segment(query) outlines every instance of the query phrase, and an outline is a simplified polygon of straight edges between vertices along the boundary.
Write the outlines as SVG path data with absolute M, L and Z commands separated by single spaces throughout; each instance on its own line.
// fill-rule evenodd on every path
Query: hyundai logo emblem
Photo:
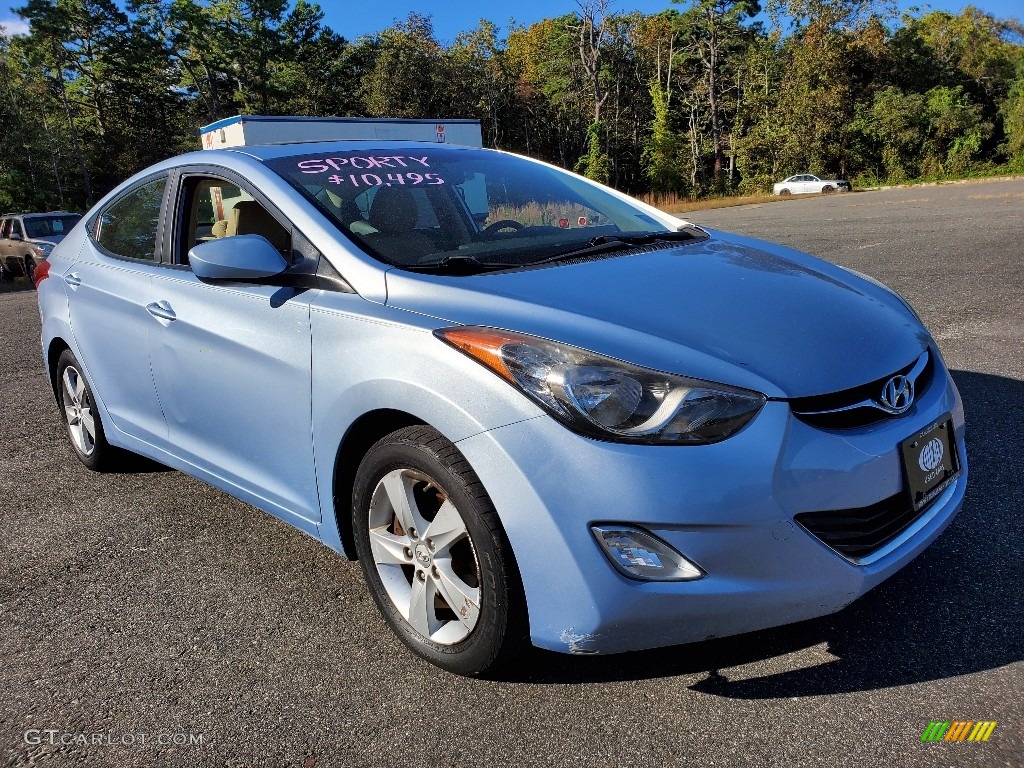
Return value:
M 880 398 L 881 403 L 885 409 L 895 414 L 900 414 L 908 410 L 913 403 L 914 395 L 913 382 L 904 375 L 896 375 L 889 379 L 883 387 Z

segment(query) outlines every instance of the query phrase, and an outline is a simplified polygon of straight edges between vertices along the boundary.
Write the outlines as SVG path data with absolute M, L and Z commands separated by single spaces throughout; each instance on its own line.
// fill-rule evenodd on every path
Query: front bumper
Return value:
M 544 416 L 472 436 L 457 443 L 488 490 L 503 521 L 518 562 L 527 598 L 533 644 L 543 648 L 570 653 L 612 653 L 697 641 L 781 625 L 836 612 L 892 575 L 927 547 L 949 523 L 962 506 L 967 480 L 963 410 L 957 390 L 936 352 L 937 369 L 931 385 L 904 416 L 867 427 L 840 431 L 820 431 L 794 418 L 785 402 L 770 402 L 743 432 L 719 444 L 698 447 L 638 446 L 599 442 L 578 436 Z M 796 523 L 793 516 L 802 512 L 867 506 L 900 492 L 903 483 L 898 444 L 945 412 L 952 413 L 962 475 L 875 562 L 859 566 L 843 558 Z M 592 536 L 589 525 L 602 522 L 628 523 L 648 529 L 706 571 L 705 578 L 688 582 L 644 582 L 627 579 L 612 568 Z

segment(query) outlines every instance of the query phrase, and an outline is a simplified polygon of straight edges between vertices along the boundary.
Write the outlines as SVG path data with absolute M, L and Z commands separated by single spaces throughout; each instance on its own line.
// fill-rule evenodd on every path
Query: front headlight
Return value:
M 39 243 L 33 244 L 32 248 L 33 252 L 37 257 L 44 258 L 48 257 L 52 251 L 54 246 L 53 244 Z
M 479 327 L 458 327 L 434 331 L 437 337 L 491 369 L 546 409 L 554 417 L 578 433 L 605 440 L 635 443 L 679 444 L 706 444 L 720 441 L 739 431 L 758 413 L 767 399 L 755 392 L 643 368 L 576 347 L 518 333 Z

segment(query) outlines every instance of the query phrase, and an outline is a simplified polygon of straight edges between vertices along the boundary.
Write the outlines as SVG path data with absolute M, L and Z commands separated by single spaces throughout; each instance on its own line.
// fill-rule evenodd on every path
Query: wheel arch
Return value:
M 360 463 L 370 448 L 381 438 L 403 427 L 427 424 L 424 420 L 410 413 L 397 409 L 381 408 L 364 413 L 352 423 L 341 440 L 334 458 L 332 494 L 332 506 L 334 514 L 334 523 L 345 554 L 350 560 L 357 560 L 350 510 L 355 476 Z
M 59 359 L 65 350 L 71 350 L 70 345 L 62 338 L 58 336 L 54 338 L 49 342 L 46 355 L 47 371 L 53 395 L 56 403 L 60 406 L 57 376 L 57 370 Z

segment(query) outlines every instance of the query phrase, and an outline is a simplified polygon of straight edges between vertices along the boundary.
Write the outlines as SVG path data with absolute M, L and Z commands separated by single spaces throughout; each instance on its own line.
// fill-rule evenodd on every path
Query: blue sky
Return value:
M 522 0 L 512 3 L 478 0 L 474 2 L 454 2 L 442 0 L 425 0 L 378 3 L 353 3 L 324 0 L 320 4 L 326 15 L 326 22 L 337 32 L 349 39 L 381 30 L 393 23 L 395 19 L 404 19 L 410 11 L 432 15 L 437 36 L 443 41 L 449 41 L 460 32 L 474 27 L 480 18 L 488 19 L 507 31 L 510 16 L 519 24 L 529 24 L 542 19 L 571 13 L 579 7 L 573 0 Z M 897 0 L 901 10 L 916 7 L 957 12 L 967 5 L 971 4 L 998 17 L 1015 17 L 1024 20 L 1024 2 L 1020 0 L 977 0 L 971 3 L 960 0 L 932 0 L 928 3 L 909 0 Z M 613 10 L 621 12 L 636 10 L 649 14 L 673 7 L 684 9 L 686 5 L 674 5 L 668 0 L 618 0 L 612 6 Z
M 341 2 L 337 0 L 321 0 L 327 23 L 337 32 L 349 39 L 382 30 L 398 19 L 404 19 L 411 10 L 433 16 L 436 34 L 443 41 L 450 41 L 461 31 L 473 28 L 481 17 L 498 24 L 504 30 L 508 29 L 510 16 L 521 24 L 529 24 L 544 18 L 573 12 L 578 7 L 573 0 L 522 0 L 512 3 L 477 0 L 473 2 L 453 2 L 449 0 L 424 0 L 393 2 Z M 977 0 L 972 4 L 998 17 L 1014 17 L 1024 20 L 1024 5 L 1021 0 Z M 654 13 L 673 6 L 670 0 L 619 0 L 611 7 L 618 12 L 637 10 L 647 13 Z M 901 9 L 915 7 L 956 12 L 969 3 L 958 0 L 932 0 L 928 3 L 911 0 L 898 0 Z M 24 24 L 8 9 L 0 12 L 0 23 L 13 32 L 24 32 Z

